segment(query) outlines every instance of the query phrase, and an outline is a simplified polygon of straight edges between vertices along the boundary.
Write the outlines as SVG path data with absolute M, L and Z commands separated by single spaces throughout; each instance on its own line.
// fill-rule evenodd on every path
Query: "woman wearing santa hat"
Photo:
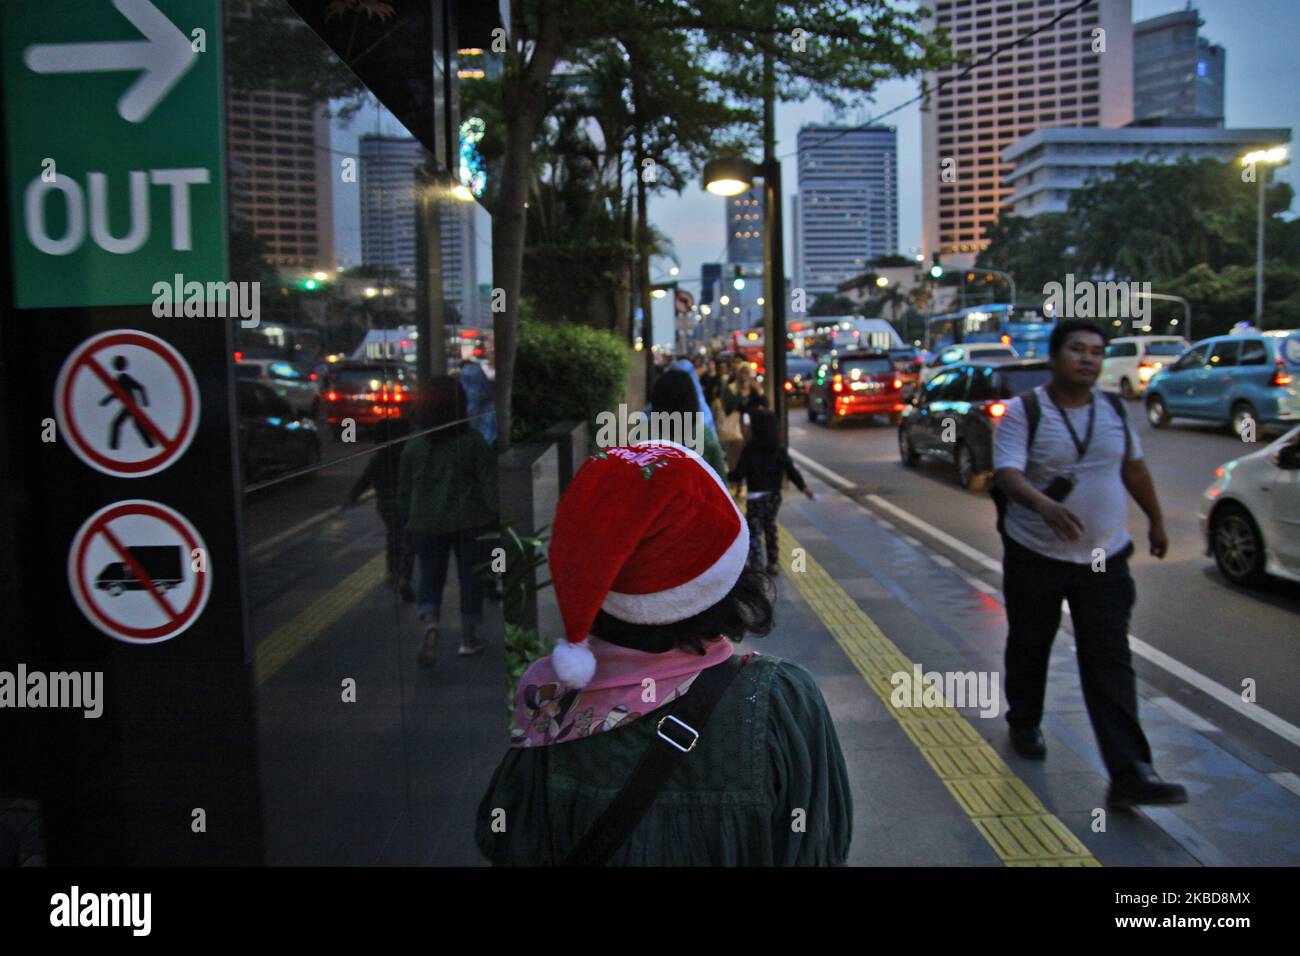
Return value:
M 798 664 L 774 656 L 736 653 L 733 646 L 747 634 L 766 634 L 772 627 L 771 581 L 747 564 L 749 530 L 720 477 L 693 451 L 666 441 L 604 450 L 585 463 L 558 504 L 549 551 L 550 569 L 567 637 L 526 671 L 518 684 L 510 749 L 498 767 L 479 806 L 476 836 L 481 852 L 495 864 L 510 865 L 843 865 L 847 856 L 853 815 L 846 769 L 829 711 L 812 675 Z

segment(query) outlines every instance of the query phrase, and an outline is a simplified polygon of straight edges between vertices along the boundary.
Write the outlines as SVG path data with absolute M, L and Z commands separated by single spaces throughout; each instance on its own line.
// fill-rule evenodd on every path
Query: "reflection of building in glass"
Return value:
M 888 125 L 857 128 L 834 126 L 803 126 L 798 133 L 798 200 L 796 220 L 796 283 L 811 296 L 834 292 L 840 283 L 862 272 L 870 258 L 896 252 L 898 238 L 896 130 Z
M 227 139 L 233 215 L 249 224 L 261 244 L 265 259 L 272 265 L 294 269 L 331 271 L 335 266 L 334 256 L 329 114 L 301 94 L 278 91 L 241 92 L 232 88 L 227 95 Z
M 999 154 L 1014 141 L 1044 127 L 1120 127 L 1132 120 L 1132 33 L 1130 0 L 1096 0 L 1024 43 L 959 80 L 960 65 L 924 77 L 933 93 L 922 116 L 923 253 L 943 253 L 947 264 L 965 268 L 986 245 L 985 228 L 996 220 L 1009 189 L 1001 181 L 1010 170 Z M 976 59 L 1077 5 L 1077 0 L 1049 0 L 1011 5 L 1001 0 L 973 0 L 959 4 L 943 2 L 934 5 L 928 27 L 947 29 L 953 51 Z
M 1204 24 L 1195 10 L 1187 9 L 1135 23 L 1133 29 L 1134 89 L 1134 117 L 1138 120 L 1154 118 L 1181 119 L 1192 117 L 1208 118 L 1222 125 L 1224 120 L 1224 84 L 1226 52 L 1223 48 L 1198 35 L 1198 28 Z
M 414 185 L 416 168 L 425 161 L 425 150 L 415 138 L 367 134 L 360 137 L 359 150 L 360 156 L 361 248 L 363 266 L 396 271 L 401 281 L 415 283 L 416 242 Z
M 360 181 L 362 260 L 365 267 L 395 271 L 401 281 L 414 285 L 416 261 L 415 200 L 415 170 L 426 160 L 426 152 L 414 138 L 366 134 L 360 138 Z M 454 311 L 447 319 L 477 325 L 491 322 L 486 300 L 479 288 L 490 273 L 490 216 L 477 202 L 450 199 L 439 201 L 443 298 Z

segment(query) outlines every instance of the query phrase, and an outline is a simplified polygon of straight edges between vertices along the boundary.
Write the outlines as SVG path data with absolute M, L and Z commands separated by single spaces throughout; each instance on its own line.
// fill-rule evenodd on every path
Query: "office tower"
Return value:
M 1224 49 L 1199 36 L 1198 31 L 1203 22 L 1195 10 L 1187 9 L 1135 23 L 1133 27 L 1133 82 L 1134 116 L 1136 120 L 1159 118 L 1181 119 L 1192 117 L 1210 118 L 1222 126 L 1224 119 L 1224 83 L 1226 54 Z
M 798 285 L 811 300 L 821 293 L 834 293 L 840 283 L 862 272 L 871 258 L 896 252 L 898 242 L 896 129 L 891 126 L 850 127 L 818 125 L 801 127 L 798 136 L 798 201 L 796 206 L 795 271 Z
M 1290 139 L 1290 129 L 1227 129 L 1208 127 L 1133 126 L 1120 129 L 1079 129 L 1059 128 L 1038 130 L 1008 146 L 1002 153 L 1004 163 L 1014 167 L 1004 180 L 1010 192 L 1003 202 L 1016 216 L 1029 217 L 1042 212 L 1066 211 L 1071 193 L 1084 187 L 1088 181 L 1109 179 L 1116 164 L 1124 162 L 1169 163 L 1185 156 L 1192 159 L 1211 158 L 1229 163 L 1247 152 L 1287 143 Z
M 416 255 L 414 172 L 426 159 L 427 153 L 415 138 L 367 134 L 359 138 L 362 264 L 367 267 L 395 271 L 401 281 L 414 284 Z
M 298 93 L 269 90 L 248 92 L 231 89 L 227 95 L 227 128 L 230 186 L 234 218 L 248 225 L 261 243 L 267 263 L 290 270 L 331 270 L 335 267 L 332 201 L 332 180 L 336 168 L 332 162 L 328 111 Z
M 922 116 L 924 254 L 939 252 L 946 263 L 966 267 L 987 243 L 985 228 L 997 219 L 1003 200 L 1012 192 L 1001 180 L 1011 170 L 1000 154 L 1014 141 L 1044 127 L 1121 127 L 1132 119 L 1132 33 L 1130 0 L 1097 0 L 957 81 L 962 67 L 926 74 L 932 94 Z M 953 50 L 979 59 L 1075 6 L 1075 0 L 1020 0 L 939 0 L 928 24 L 948 30 Z

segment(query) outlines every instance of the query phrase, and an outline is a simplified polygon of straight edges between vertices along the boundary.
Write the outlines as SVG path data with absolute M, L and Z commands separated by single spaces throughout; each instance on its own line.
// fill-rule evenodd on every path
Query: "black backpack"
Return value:
M 1023 404 L 1027 420 L 1026 454 L 1027 462 L 1041 417 L 1041 405 L 1035 388 L 1018 396 Z M 1129 431 L 1130 425 L 1121 397 L 1115 393 L 1102 392 L 1124 425 L 1125 449 L 1123 460 L 1127 460 L 1130 452 L 1131 440 Z M 990 494 L 994 502 L 997 514 L 996 526 L 999 534 L 1005 536 L 1005 516 L 1009 502 L 1007 496 L 994 481 L 990 486 Z

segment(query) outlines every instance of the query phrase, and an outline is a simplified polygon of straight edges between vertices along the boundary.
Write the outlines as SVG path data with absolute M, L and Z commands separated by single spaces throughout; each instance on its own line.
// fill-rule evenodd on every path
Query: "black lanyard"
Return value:
M 1052 403 L 1056 408 L 1061 416 L 1067 428 L 1078 453 L 1077 461 L 1081 461 L 1086 454 L 1091 442 L 1095 423 L 1096 411 L 1095 393 L 1089 393 L 1089 415 L 1086 436 L 1084 440 L 1080 441 L 1079 437 L 1068 416 L 1048 389 L 1044 389 Z

